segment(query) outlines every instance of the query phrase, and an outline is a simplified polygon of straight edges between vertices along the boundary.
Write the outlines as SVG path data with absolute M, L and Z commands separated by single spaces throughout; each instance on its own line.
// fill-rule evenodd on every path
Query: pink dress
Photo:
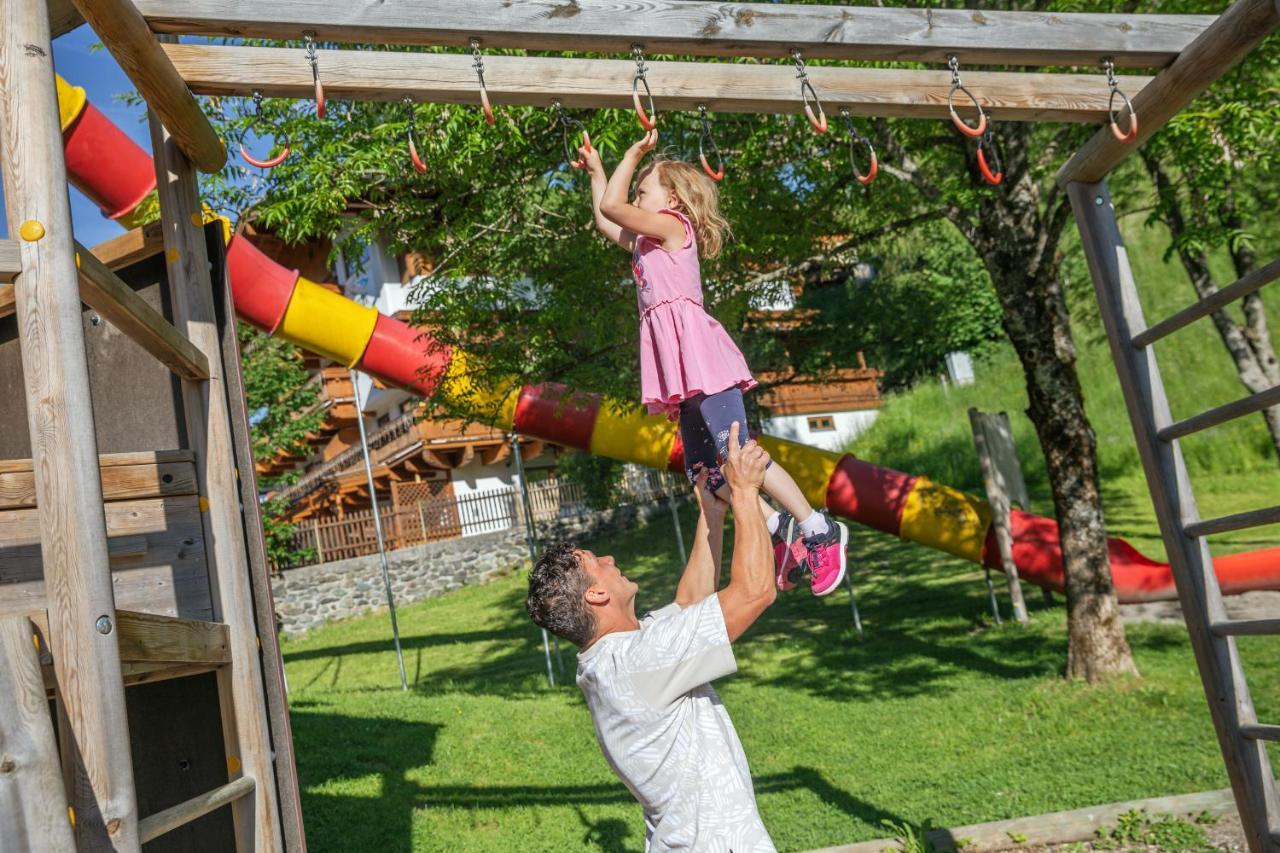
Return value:
M 704 310 L 697 246 L 691 224 L 685 213 L 664 208 L 661 212 L 676 217 L 684 225 L 685 243 L 675 251 L 667 251 L 660 241 L 641 234 L 637 237 L 632 262 L 637 291 L 640 320 L 640 373 L 642 400 L 650 414 L 665 414 L 674 421 L 678 415 L 680 402 L 701 393 L 711 394 L 734 387 L 747 391 L 756 385 L 742 354 L 724 328 Z

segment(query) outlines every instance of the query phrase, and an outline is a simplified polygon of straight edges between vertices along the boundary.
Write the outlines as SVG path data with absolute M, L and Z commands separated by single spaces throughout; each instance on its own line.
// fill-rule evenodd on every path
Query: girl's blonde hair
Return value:
M 720 212 L 717 185 L 697 167 L 685 161 L 660 159 L 652 163 L 641 172 L 637 179 L 637 183 L 643 180 L 650 171 L 656 171 L 659 183 L 676 197 L 676 208 L 689 217 L 701 255 L 708 258 L 715 258 L 722 250 L 725 240 L 731 235 L 731 226 Z

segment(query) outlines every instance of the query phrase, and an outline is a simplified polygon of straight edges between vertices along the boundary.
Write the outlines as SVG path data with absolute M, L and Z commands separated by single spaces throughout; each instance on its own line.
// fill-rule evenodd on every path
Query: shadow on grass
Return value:
M 622 851 L 629 840 L 635 848 L 643 845 L 643 833 L 638 804 L 633 822 L 614 817 L 594 818 L 589 811 L 594 806 L 635 804 L 634 798 L 621 783 L 586 785 L 424 785 L 412 778 L 413 772 L 434 762 L 435 745 L 441 725 L 396 719 L 356 717 L 315 710 L 305 701 L 293 708 L 292 723 L 297 749 L 304 815 L 313 841 L 341 838 L 344 850 L 371 850 L 380 853 L 407 853 L 414 849 L 413 816 L 418 810 L 431 809 L 469 812 L 473 821 L 482 825 L 489 810 L 496 814 L 514 807 L 572 807 L 583 826 L 583 844 L 607 851 Z M 821 771 L 799 765 L 788 771 L 758 776 L 753 779 L 758 797 L 801 789 L 856 820 L 876 826 L 885 820 L 901 821 L 900 816 L 872 804 L 831 783 Z M 365 782 L 372 793 L 359 795 L 334 793 L 337 784 L 376 776 Z M 339 733 L 347 744 L 337 749 L 333 741 Z M 311 850 L 323 850 L 313 842 Z

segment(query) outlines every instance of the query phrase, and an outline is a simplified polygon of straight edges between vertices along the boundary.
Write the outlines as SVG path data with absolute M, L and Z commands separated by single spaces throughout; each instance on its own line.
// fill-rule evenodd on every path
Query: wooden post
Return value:
M 317 563 L 323 563 L 324 561 L 322 544 L 319 529 L 319 522 L 318 518 L 313 516 L 312 521 L 312 527 L 317 555 Z
M 34 630 L 27 617 L 0 618 L 0 743 L 3 747 L 3 757 L 0 761 L 0 826 L 4 827 L 5 844 L 32 853 L 55 853 L 72 849 L 74 845 L 60 769 L 60 763 L 37 651 L 33 644 Z
M 237 800 L 233 807 L 239 849 L 270 853 L 283 849 L 254 613 L 251 596 L 247 549 L 240 510 L 225 382 L 195 171 L 170 134 L 153 113 L 150 122 L 168 274 L 175 324 L 208 359 L 210 379 L 203 383 L 183 381 L 183 397 L 188 437 L 196 458 L 196 471 L 202 497 L 212 596 L 216 618 L 229 627 L 232 665 L 218 672 L 230 777 L 249 776 L 256 780 L 253 796 Z
M 47 10 L 43 2 L 0 0 L 0 153 L 9 233 L 20 240 L 22 272 L 15 282 L 15 294 L 48 607 L 51 648 L 54 654 L 58 693 L 65 705 L 74 744 L 74 776 L 71 786 L 79 850 L 139 850 L 132 762 L 115 622 L 115 612 L 88 373 Z

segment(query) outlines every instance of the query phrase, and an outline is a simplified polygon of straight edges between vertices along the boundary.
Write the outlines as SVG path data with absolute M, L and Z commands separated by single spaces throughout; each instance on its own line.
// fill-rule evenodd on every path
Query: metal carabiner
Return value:
M 556 122 L 561 130 L 566 163 L 572 167 L 579 168 L 585 168 L 586 162 L 581 156 L 575 156 L 575 150 L 572 144 L 571 135 L 575 132 L 581 132 L 584 146 L 588 151 L 592 150 L 588 131 L 581 121 L 568 115 L 564 110 L 560 98 L 552 99 L 552 106 L 556 112 Z
M 700 161 L 705 173 L 713 180 L 717 182 L 722 181 L 725 175 L 724 160 L 712 135 L 706 105 L 699 103 L 698 108 L 700 116 L 701 124 L 698 146 Z M 710 167 L 707 152 L 708 146 L 718 161 L 718 167 L 715 171 Z
M 950 55 L 947 60 L 952 76 L 952 86 L 949 92 L 947 100 L 948 111 L 953 125 L 964 135 L 971 138 L 981 138 L 987 129 L 987 117 L 981 105 L 973 94 L 962 84 L 959 72 L 958 58 L 954 55 Z M 979 117 L 976 125 L 970 126 L 959 116 L 954 105 L 954 98 L 957 91 L 962 92 L 969 98 L 978 111 Z
M 250 166 L 266 169 L 271 169 L 281 164 L 289 157 L 291 150 L 289 140 L 285 136 L 282 150 L 274 157 L 260 160 L 250 155 L 244 146 L 243 136 L 239 148 L 241 156 Z M 245 132 L 263 125 L 262 106 L 263 97 L 260 91 L 255 90 L 252 96 L 256 113 Z M 278 143 L 280 136 L 276 129 L 272 126 L 273 146 Z
M 828 131 L 828 122 L 817 94 L 808 78 L 806 65 L 799 49 L 794 49 L 790 52 L 797 71 L 797 77 L 800 81 L 800 91 L 805 113 L 811 126 L 816 132 L 824 134 Z
M 632 95 L 634 108 L 640 124 L 646 132 L 654 130 L 656 126 L 656 110 L 652 94 L 647 79 L 647 70 L 644 57 L 643 46 L 637 43 L 632 45 L 632 53 L 637 69 L 632 82 Z M 644 91 L 648 104 L 648 114 L 643 107 L 640 95 L 640 85 L 644 86 Z
M 986 182 L 992 186 L 999 186 L 1004 179 L 1003 166 L 995 140 L 992 126 L 988 127 L 983 136 L 979 139 L 976 154 L 979 170 Z M 986 155 L 986 150 L 990 150 L 995 167 L 994 173 L 988 163 Z
M 477 74 L 482 108 L 487 122 L 491 126 L 495 124 L 495 115 L 491 106 L 484 77 L 484 66 L 483 57 L 480 50 L 480 39 L 472 37 L 469 42 L 473 57 L 473 67 Z
M 427 166 L 420 156 L 417 150 L 414 133 L 416 118 L 416 108 L 414 102 L 410 96 L 406 95 L 402 99 L 408 111 L 408 118 L 406 128 L 409 154 L 412 166 L 419 173 L 427 172 Z
M 854 123 L 850 111 L 846 108 L 841 108 L 840 115 L 845 119 L 849 135 L 849 155 L 851 169 L 857 181 L 864 186 L 870 185 L 875 179 L 878 174 L 878 159 L 876 151 L 870 139 L 859 132 Z M 855 146 L 858 142 L 865 147 L 868 155 L 869 165 L 868 170 L 865 174 L 859 171 L 855 154 Z
M 1104 59 L 1104 63 L 1110 94 L 1108 102 L 1108 117 L 1110 128 L 1117 141 L 1127 144 L 1136 141 L 1138 134 L 1138 118 L 1128 97 L 1119 89 L 1118 82 L 1114 72 L 1114 61 L 1109 57 Z M 1129 131 L 1122 131 L 1117 120 L 1118 115 L 1115 109 L 1115 100 L 1117 96 L 1122 100 L 1123 108 L 1129 114 Z
M 304 31 L 303 35 L 306 51 L 307 59 L 312 72 L 315 96 L 317 117 L 322 120 L 326 118 L 326 101 L 323 86 L 321 82 L 318 67 L 318 57 L 316 49 L 316 40 L 314 31 Z

